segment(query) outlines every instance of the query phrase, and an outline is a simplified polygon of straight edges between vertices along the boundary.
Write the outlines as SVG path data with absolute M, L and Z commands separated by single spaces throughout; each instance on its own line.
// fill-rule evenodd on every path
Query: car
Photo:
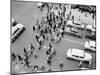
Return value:
M 87 25 L 86 28 L 87 32 L 88 31 L 96 32 L 96 28 L 95 25 Z
M 14 26 L 18 23 L 14 20 L 14 19 L 13 17 L 12 20 L 11 25 Z
M 87 53 L 83 50 L 73 48 L 69 48 L 66 54 L 67 56 L 67 58 L 73 59 L 79 61 L 85 61 L 89 62 L 90 65 L 92 60 L 92 55 L 88 53 Z
M 88 28 L 86 28 L 86 34 L 85 38 L 87 38 L 92 40 L 96 40 L 96 30 L 93 28 L 92 30 L 92 26 L 88 26 Z M 90 27 L 90 28 L 89 29 L 89 27 Z
M 87 49 L 91 51 L 96 51 L 96 42 L 94 41 L 86 41 L 84 45 L 85 49 Z
M 82 36 L 77 28 L 73 27 L 66 27 L 66 30 L 65 30 L 68 36 L 69 35 L 76 37 L 81 38 L 82 38 Z
M 76 21 L 68 20 L 67 25 L 67 26 L 79 28 L 77 29 L 85 29 L 85 25 L 77 22 Z
M 92 40 L 96 40 L 96 33 L 95 33 L 91 35 L 86 35 L 85 37 Z
M 12 38 L 11 36 L 12 44 L 16 39 L 25 29 L 24 25 L 22 24 L 17 24 L 14 26 L 12 26 Z
M 70 30 L 75 33 L 78 33 L 80 31 L 76 28 L 72 27 Z
M 85 29 L 85 24 L 78 22 L 80 21 L 75 21 L 74 19 L 73 23 L 75 28 L 76 27 L 80 29 Z

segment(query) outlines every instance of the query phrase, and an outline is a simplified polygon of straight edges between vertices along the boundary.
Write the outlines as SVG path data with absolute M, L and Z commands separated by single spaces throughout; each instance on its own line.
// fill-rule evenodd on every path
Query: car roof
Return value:
M 12 27 L 12 34 L 19 28 L 17 27 Z
M 81 56 L 79 57 L 84 57 L 84 51 L 82 50 L 76 49 L 72 49 L 72 52 L 71 50 L 72 55 Z

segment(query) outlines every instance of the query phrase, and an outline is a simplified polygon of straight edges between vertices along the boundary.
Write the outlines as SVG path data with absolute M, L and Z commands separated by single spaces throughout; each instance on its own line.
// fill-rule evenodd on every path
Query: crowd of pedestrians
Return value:
M 52 62 L 53 62 L 52 60 L 55 56 L 57 52 L 56 50 L 57 49 L 53 47 L 53 44 L 55 44 L 59 43 L 66 34 L 66 28 L 65 30 L 67 22 L 69 19 L 74 20 L 74 16 L 71 16 L 72 12 L 71 14 L 71 11 L 69 12 L 67 16 L 65 14 L 67 10 L 66 9 L 66 5 L 64 4 L 45 4 L 45 6 L 41 7 L 40 11 L 41 9 L 42 11 L 44 7 L 47 7 L 47 12 L 45 18 L 43 15 L 42 20 L 37 19 L 37 21 L 35 25 L 33 25 L 33 33 L 35 33 L 35 38 L 37 42 L 38 46 L 38 50 L 40 51 L 44 47 L 44 43 L 50 39 L 50 42 L 48 47 L 46 47 L 46 56 L 47 60 L 46 60 L 48 65 L 51 66 L 52 66 Z M 33 57 L 36 59 L 38 58 L 38 54 L 36 53 L 35 52 L 36 47 L 31 44 L 33 43 L 29 43 L 28 48 L 29 49 L 24 48 L 23 50 L 24 54 L 24 56 L 19 55 L 14 53 L 12 53 L 12 59 L 11 59 L 12 61 L 19 60 L 17 61 L 22 61 L 24 62 L 24 66 L 29 67 L 27 68 L 34 67 L 34 70 L 39 70 L 40 68 L 38 65 L 30 65 L 30 63 L 29 59 Z M 64 65 L 63 61 L 61 61 L 59 62 L 59 66 L 62 70 Z M 42 71 L 45 71 L 46 69 L 47 68 L 43 65 L 41 68 L 41 72 Z M 47 71 L 50 72 L 51 70 L 51 68 L 48 68 Z

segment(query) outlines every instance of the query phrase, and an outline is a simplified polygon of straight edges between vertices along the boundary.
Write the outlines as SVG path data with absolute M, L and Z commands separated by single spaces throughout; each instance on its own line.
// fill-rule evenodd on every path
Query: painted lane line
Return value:
M 64 39 L 66 40 L 79 44 L 83 44 L 81 45 L 85 44 L 74 40 L 68 39 Z

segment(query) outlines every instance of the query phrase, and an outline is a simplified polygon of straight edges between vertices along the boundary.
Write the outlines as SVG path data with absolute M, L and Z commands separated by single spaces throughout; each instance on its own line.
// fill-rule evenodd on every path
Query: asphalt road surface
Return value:
M 60 43 L 55 44 L 54 46 L 57 52 L 56 56 L 53 58 L 52 62 L 52 66 L 47 65 L 46 58 L 45 49 L 40 50 L 40 51 L 36 48 L 38 48 L 37 42 L 34 37 L 35 34 L 32 29 L 32 26 L 35 25 L 37 19 L 35 18 L 41 18 L 41 16 L 45 15 L 46 11 L 46 7 L 42 12 L 37 8 L 37 6 L 35 2 L 23 2 L 13 1 L 12 4 L 12 8 L 11 6 L 12 11 L 10 12 L 12 12 L 12 16 L 18 23 L 22 23 L 25 27 L 26 29 L 16 40 L 12 45 L 11 47 L 12 51 L 13 52 L 14 52 L 23 56 L 24 52 L 23 53 L 24 47 L 27 49 L 28 49 L 28 44 L 31 43 L 36 47 L 35 51 L 38 55 L 38 58 L 36 59 L 32 58 L 30 59 L 31 65 L 36 65 L 36 64 L 40 66 L 46 66 L 46 68 L 51 68 L 52 71 L 61 71 L 61 69 L 59 66 L 60 61 L 63 61 L 64 65 L 63 69 L 62 70 L 78 70 L 81 68 L 79 67 L 78 66 L 79 62 L 77 61 L 66 59 L 66 52 L 68 48 L 73 48 L 84 49 L 84 42 L 89 39 L 81 39 L 74 37 L 70 36 L 66 36 L 62 39 Z M 22 68 L 15 71 L 15 66 L 17 65 L 13 65 L 13 62 L 12 65 L 12 72 L 18 72 L 18 73 L 22 71 L 24 72 L 22 73 L 29 72 L 27 73 L 31 72 L 30 70 L 24 67 L 22 67 Z M 95 56 L 95 52 L 86 51 L 86 52 L 91 53 L 93 57 L 93 61 L 91 69 L 94 68 L 96 68 L 96 65 L 95 60 L 96 62 Z M 84 19 L 84 18 L 83 16 L 82 21 L 83 21 L 89 24 L 94 23 L 93 20 L 89 19 L 90 18 Z M 77 14 L 76 10 L 72 12 L 77 15 L 76 12 Z M 44 44 L 44 46 L 48 45 L 48 42 Z

